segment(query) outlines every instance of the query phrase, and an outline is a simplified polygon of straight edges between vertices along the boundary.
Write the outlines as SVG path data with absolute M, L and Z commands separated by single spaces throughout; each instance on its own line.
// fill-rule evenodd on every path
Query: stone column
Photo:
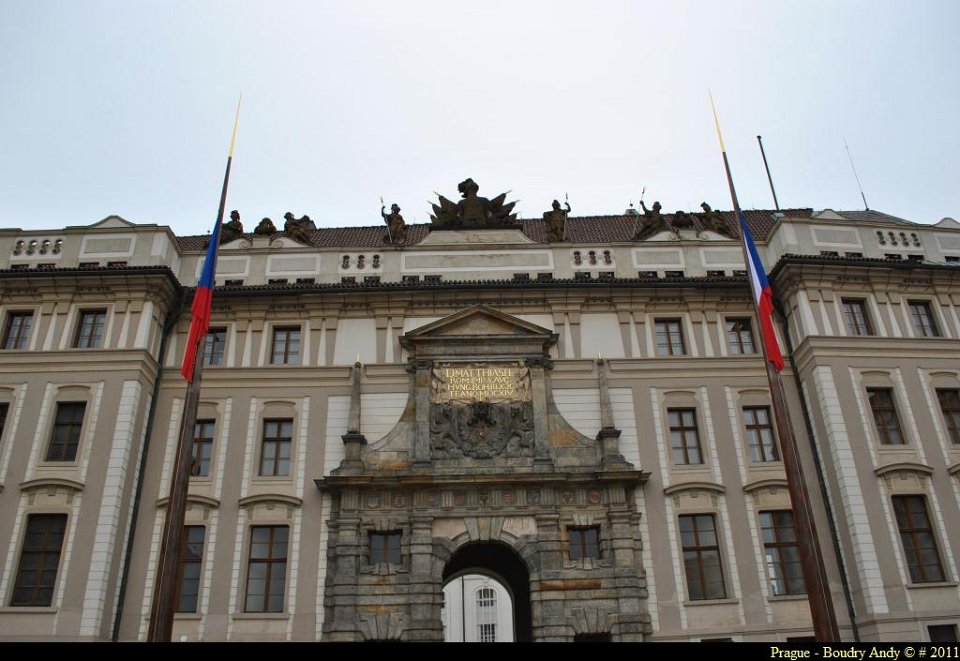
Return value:
M 360 362 L 356 362 L 352 368 L 352 385 L 347 434 L 341 436 L 345 446 L 345 456 L 340 468 L 351 469 L 363 469 L 361 457 L 362 449 L 367 443 L 365 437 L 360 431 L 361 405 L 361 382 L 362 366 Z
M 535 466 L 544 469 L 549 469 L 553 466 L 549 448 L 549 434 L 548 423 L 546 369 L 552 366 L 552 361 L 548 358 L 538 358 L 525 360 L 530 373 L 532 402 L 534 421 L 535 449 Z
M 431 464 L 430 457 L 430 401 L 432 360 L 413 360 L 412 370 L 415 376 L 413 385 L 416 405 L 416 421 L 414 441 L 414 468 L 429 468 Z
M 615 427 L 606 373 L 607 363 L 603 358 L 598 358 L 596 362 L 598 367 L 601 416 L 601 428 L 598 432 L 596 438 L 601 446 L 601 462 L 606 463 L 625 463 L 624 457 L 619 453 L 619 438 L 622 432 Z

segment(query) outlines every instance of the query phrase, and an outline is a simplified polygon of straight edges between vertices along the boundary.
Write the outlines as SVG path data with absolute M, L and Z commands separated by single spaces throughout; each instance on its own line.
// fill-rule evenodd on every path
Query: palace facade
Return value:
M 404 224 L 396 209 L 383 226 L 320 228 L 290 215 L 284 231 L 243 232 L 238 215 L 221 242 L 211 330 L 206 343 L 174 633 L 175 640 L 441 640 L 788 641 L 813 635 L 754 313 L 731 212 L 568 216 L 558 205 L 542 219 L 517 220 L 502 199 L 484 200 L 468 187 L 460 204 L 440 200 L 433 225 Z M 111 216 L 95 224 L 44 231 L 0 230 L 0 638 L 7 640 L 144 640 L 186 386 L 179 371 L 190 321 L 189 305 L 208 239 Z M 956 640 L 960 611 L 960 340 L 960 224 L 950 219 L 924 226 L 877 212 L 746 211 L 775 289 L 777 330 L 788 364 L 782 375 L 844 640 Z

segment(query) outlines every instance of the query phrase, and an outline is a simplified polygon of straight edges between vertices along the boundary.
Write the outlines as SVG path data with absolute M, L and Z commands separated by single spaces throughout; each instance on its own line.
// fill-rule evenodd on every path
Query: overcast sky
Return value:
M 323 2 L 0 0 L 0 226 L 42 229 L 88 224 L 114 213 L 134 222 L 169 224 L 179 234 L 207 233 L 215 217 L 234 108 L 241 89 L 244 96 L 227 209 L 239 209 L 249 232 L 266 215 L 279 222 L 286 211 L 310 215 L 320 227 L 379 224 L 379 197 L 400 204 L 407 222 L 426 222 L 433 190 L 456 200 L 456 184 L 470 175 L 488 198 L 510 189 L 522 217 L 537 217 L 567 191 L 575 215 L 621 213 L 646 188 L 646 201 L 661 200 L 664 209 L 731 208 L 706 91 L 715 95 L 742 206 L 773 208 L 755 137 L 762 134 L 782 207 L 863 208 L 843 142 L 850 146 L 870 207 L 921 223 L 960 216 L 960 1 L 699 2 L 490 2 Z

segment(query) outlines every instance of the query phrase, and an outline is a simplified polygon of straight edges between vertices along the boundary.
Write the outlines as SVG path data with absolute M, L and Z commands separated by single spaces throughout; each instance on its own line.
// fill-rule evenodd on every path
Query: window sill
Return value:
M 181 613 L 177 612 L 179 613 L 174 613 L 174 621 L 198 621 L 203 619 L 203 614 L 197 613 Z
M 0 614 L 55 614 L 59 611 L 58 607 L 39 607 L 17 606 L 10 606 L 6 607 L 0 607 Z
M 768 602 L 780 602 L 803 601 L 808 601 L 808 594 L 787 594 L 785 595 L 772 595 L 768 597 Z
M 682 603 L 686 607 L 709 606 L 728 605 L 734 605 L 739 604 L 739 599 L 724 598 L 724 599 L 687 600 Z
M 237 620 L 288 620 L 290 616 L 289 612 L 272 613 L 241 612 L 233 614 L 232 619 Z
M 905 586 L 909 589 L 922 589 L 945 588 L 954 588 L 958 586 L 958 582 L 954 581 L 941 581 L 937 582 L 912 583 Z

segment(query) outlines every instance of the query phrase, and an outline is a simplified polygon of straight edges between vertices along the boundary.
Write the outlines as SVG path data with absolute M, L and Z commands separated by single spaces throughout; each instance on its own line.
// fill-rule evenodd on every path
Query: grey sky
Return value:
M 511 188 L 522 217 L 538 216 L 567 191 L 576 215 L 621 213 L 646 185 L 648 203 L 658 198 L 666 210 L 695 208 L 705 199 L 716 208 L 730 208 L 706 90 L 715 94 L 741 202 L 747 208 L 773 208 L 754 136 L 763 135 L 782 206 L 851 209 L 862 207 L 842 142 L 847 138 L 871 207 L 923 223 L 960 215 L 960 39 L 960 2 L 519 2 L 204 2 L 0 0 L 0 226 L 30 228 L 88 224 L 114 212 L 134 222 L 169 224 L 179 233 L 205 233 L 213 225 L 236 96 L 245 91 L 227 209 L 238 208 L 249 230 L 265 215 L 279 221 L 286 210 L 309 215 L 321 226 L 379 224 L 379 196 L 400 204 L 407 221 L 425 222 L 433 189 L 455 199 L 457 182 L 471 175 L 489 197 Z

